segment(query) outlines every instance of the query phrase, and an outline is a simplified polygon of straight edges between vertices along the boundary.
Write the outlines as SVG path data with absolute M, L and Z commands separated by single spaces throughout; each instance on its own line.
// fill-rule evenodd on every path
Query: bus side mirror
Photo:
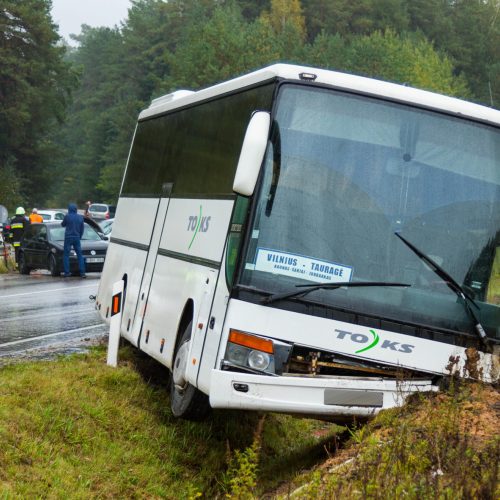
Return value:
M 270 127 L 270 115 L 268 112 L 258 111 L 253 114 L 248 125 L 242 147 L 239 159 L 233 186 L 233 191 L 244 196 L 250 196 L 253 194 L 267 145 Z

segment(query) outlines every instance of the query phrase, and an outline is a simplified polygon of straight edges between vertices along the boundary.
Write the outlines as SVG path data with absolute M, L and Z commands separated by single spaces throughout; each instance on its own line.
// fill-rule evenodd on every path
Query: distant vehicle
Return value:
M 63 220 L 65 215 L 66 215 L 66 211 L 60 210 L 38 210 L 38 214 L 42 216 L 44 222 L 58 221 L 62 221 Z
M 115 219 L 113 217 L 112 219 L 108 219 L 102 220 L 99 224 L 103 234 L 109 239 L 110 238 L 112 233 L 113 225 Z
M 94 203 L 89 206 L 88 215 L 94 219 L 98 220 L 109 219 L 114 218 L 116 209 L 116 207 L 111 205 L 96 203 Z
M 6 208 L 2 205 L 0 205 L 0 234 L 3 232 L 7 233 L 7 231 L 4 231 L 8 228 L 9 232 L 10 230 L 10 224 L 8 216 L 8 212 Z
M 65 229 L 56 221 L 30 225 L 26 231 L 22 241 L 19 257 L 19 273 L 28 274 L 34 269 L 48 269 L 54 277 L 59 276 L 63 268 L 63 252 Z M 100 229 L 95 222 L 86 220 L 81 244 L 87 272 L 98 272 L 102 271 L 108 245 L 103 236 L 99 233 Z M 78 260 L 73 249 L 70 254 L 70 271 L 78 274 Z

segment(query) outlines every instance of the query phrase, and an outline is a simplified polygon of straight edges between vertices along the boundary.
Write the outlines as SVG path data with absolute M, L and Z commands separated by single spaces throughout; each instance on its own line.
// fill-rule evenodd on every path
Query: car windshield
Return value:
M 43 213 L 40 212 L 39 215 L 41 215 L 44 221 L 48 221 L 51 220 L 51 214 Z
M 500 136 L 499 129 L 458 118 L 401 105 L 324 89 L 309 89 L 292 85 L 282 85 L 266 160 L 240 283 L 272 294 L 289 292 L 298 284 L 334 282 L 407 282 L 410 287 L 353 287 L 334 290 L 321 289 L 311 292 L 304 299 L 347 310 L 405 322 L 459 331 L 471 331 L 470 319 L 457 297 L 436 274 L 394 234 L 400 233 L 448 272 L 480 305 L 480 320 L 490 336 L 500 335 L 500 169 L 498 163 Z
M 84 226 L 84 232 L 82 237 L 82 241 L 98 241 L 102 239 L 97 232 L 93 228 L 86 224 Z M 50 234 L 50 239 L 53 241 L 63 241 L 65 236 L 65 228 L 56 226 L 49 228 Z

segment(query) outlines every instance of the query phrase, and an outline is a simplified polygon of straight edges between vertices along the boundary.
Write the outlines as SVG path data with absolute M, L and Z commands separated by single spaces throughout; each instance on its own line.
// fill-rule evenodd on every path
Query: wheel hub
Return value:
M 177 389 L 181 391 L 185 389 L 187 385 L 186 374 L 187 360 L 189 352 L 189 342 L 184 342 L 180 347 L 176 354 L 173 367 L 173 371 L 172 375 L 174 383 Z

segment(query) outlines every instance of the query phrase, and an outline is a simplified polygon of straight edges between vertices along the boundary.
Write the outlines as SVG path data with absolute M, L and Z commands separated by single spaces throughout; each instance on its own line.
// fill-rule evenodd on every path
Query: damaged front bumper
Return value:
M 438 387 L 430 380 L 402 380 L 367 377 L 353 377 L 345 376 L 329 377 L 269 376 L 234 372 L 214 369 L 211 374 L 210 393 L 210 403 L 213 408 L 226 408 L 281 412 L 330 417 L 358 417 L 365 418 L 373 416 L 381 410 L 401 405 L 410 394 L 421 392 L 437 391 Z

